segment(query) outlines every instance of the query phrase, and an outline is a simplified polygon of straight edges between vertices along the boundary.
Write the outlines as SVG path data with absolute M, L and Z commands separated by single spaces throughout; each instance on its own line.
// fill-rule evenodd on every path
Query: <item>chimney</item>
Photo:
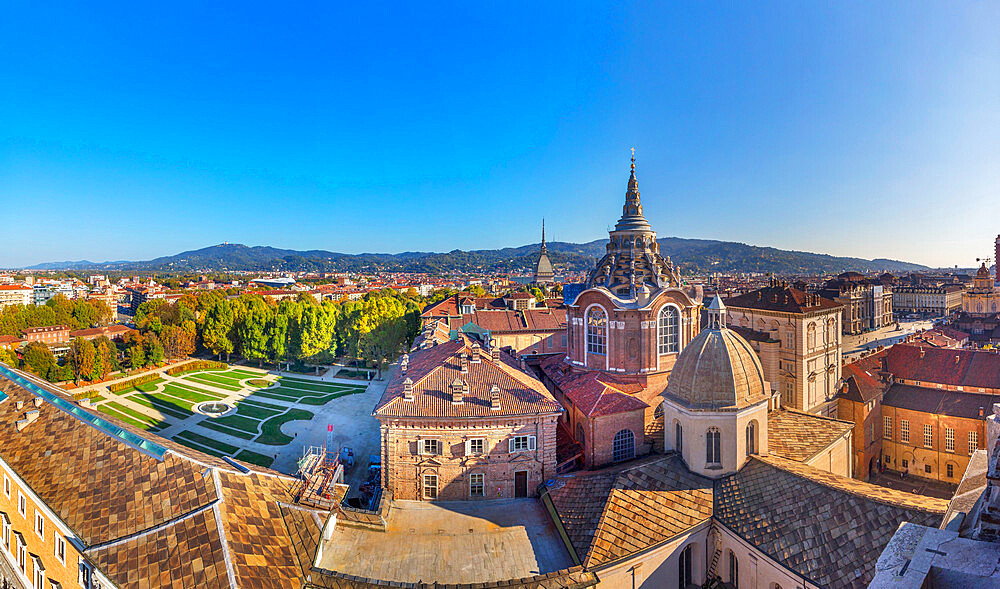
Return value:
M 403 382 L 403 397 L 405 401 L 414 401 L 413 382 L 408 376 Z
M 492 361 L 497 362 L 500 360 L 500 349 L 496 344 L 490 349 Z
M 500 410 L 500 394 L 499 387 L 494 383 L 490 391 L 490 396 L 491 410 L 496 411 Z
M 16 408 L 18 411 L 24 408 L 24 401 L 20 400 L 16 402 Z
M 478 342 L 473 342 L 470 348 L 471 350 L 471 363 L 479 363 L 481 358 L 481 348 Z
M 979 417 L 981 420 L 984 416 L 984 407 L 979 407 Z
M 408 366 L 409 357 L 408 354 L 403 354 L 400 365 L 400 369 L 402 374 L 405 374 L 407 370 Z
M 920 347 L 919 350 L 919 355 L 921 359 L 924 358 L 925 354 L 925 351 L 923 347 Z
M 40 413 L 38 409 L 33 409 L 25 412 L 25 418 L 18 420 L 15 424 L 17 431 L 22 431 L 24 428 L 35 420 L 36 420 Z
M 955 358 L 955 363 L 958 364 L 960 363 L 960 355 L 956 355 Z
M 91 408 L 92 406 L 92 402 L 90 398 L 83 398 L 78 401 L 79 406 L 86 408 Z
M 460 356 L 460 370 L 462 374 L 467 374 L 469 369 L 468 358 L 463 352 Z
M 468 384 L 464 381 L 458 378 L 451 384 L 452 394 L 452 404 L 458 405 L 464 403 L 464 395 L 468 390 Z
M 34 397 L 33 402 L 34 406 L 37 408 L 41 407 L 41 406 L 43 402 L 42 398 L 38 397 Z

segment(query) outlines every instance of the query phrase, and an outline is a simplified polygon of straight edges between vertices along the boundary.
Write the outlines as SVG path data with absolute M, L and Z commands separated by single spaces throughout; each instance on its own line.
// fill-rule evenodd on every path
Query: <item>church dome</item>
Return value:
M 984 262 L 979 269 L 976 276 L 977 279 L 990 279 L 990 274 Z
M 673 368 L 664 394 L 668 399 L 692 409 L 710 410 L 725 409 L 741 409 L 767 398 L 769 393 L 762 366 L 758 357 L 748 342 L 735 332 L 725 327 L 725 307 L 717 296 L 707 308 L 710 319 L 709 326 L 694 338 L 680 354 Z

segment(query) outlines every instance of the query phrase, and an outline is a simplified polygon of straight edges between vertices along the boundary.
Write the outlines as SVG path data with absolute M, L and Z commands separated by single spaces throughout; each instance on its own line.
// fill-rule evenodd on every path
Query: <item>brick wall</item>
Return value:
M 882 454 L 887 468 L 894 471 L 903 471 L 903 460 L 907 462 L 905 471 L 914 476 L 956 484 L 961 480 L 969 461 L 969 432 L 976 432 L 978 449 L 985 448 L 985 420 L 947 416 L 892 407 L 882 406 L 882 417 L 892 417 L 892 437 L 882 441 Z M 946 450 L 946 429 L 954 429 L 954 451 Z M 933 439 L 930 448 L 924 445 L 924 425 L 930 425 Z M 909 441 L 903 441 L 901 433 L 903 420 L 908 421 Z M 952 464 L 952 474 L 948 476 L 948 464 Z

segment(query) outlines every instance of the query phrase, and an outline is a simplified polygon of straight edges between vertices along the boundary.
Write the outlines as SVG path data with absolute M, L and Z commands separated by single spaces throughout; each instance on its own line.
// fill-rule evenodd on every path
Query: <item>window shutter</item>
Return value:
M 513 454 L 514 450 L 514 438 L 510 438 L 508 441 L 508 452 Z
M 417 440 L 417 444 L 418 454 L 420 455 L 424 455 L 425 453 L 425 447 L 424 440 L 419 439 Z
M 528 439 L 528 448 L 531 452 L 532 451 L 536 450 L 536 437 L 534 436 L 529 436 Z
M 471 451 L 471 441 L 466 439 L 465 444 L 465 456 L 469 456 L 472 454 Z

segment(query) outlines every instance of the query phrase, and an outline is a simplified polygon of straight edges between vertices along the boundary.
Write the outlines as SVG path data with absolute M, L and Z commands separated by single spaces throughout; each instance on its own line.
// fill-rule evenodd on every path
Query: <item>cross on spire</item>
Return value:
M 631 147 L 631 169 L 634 170 L 635 166 L 635 147 Z

